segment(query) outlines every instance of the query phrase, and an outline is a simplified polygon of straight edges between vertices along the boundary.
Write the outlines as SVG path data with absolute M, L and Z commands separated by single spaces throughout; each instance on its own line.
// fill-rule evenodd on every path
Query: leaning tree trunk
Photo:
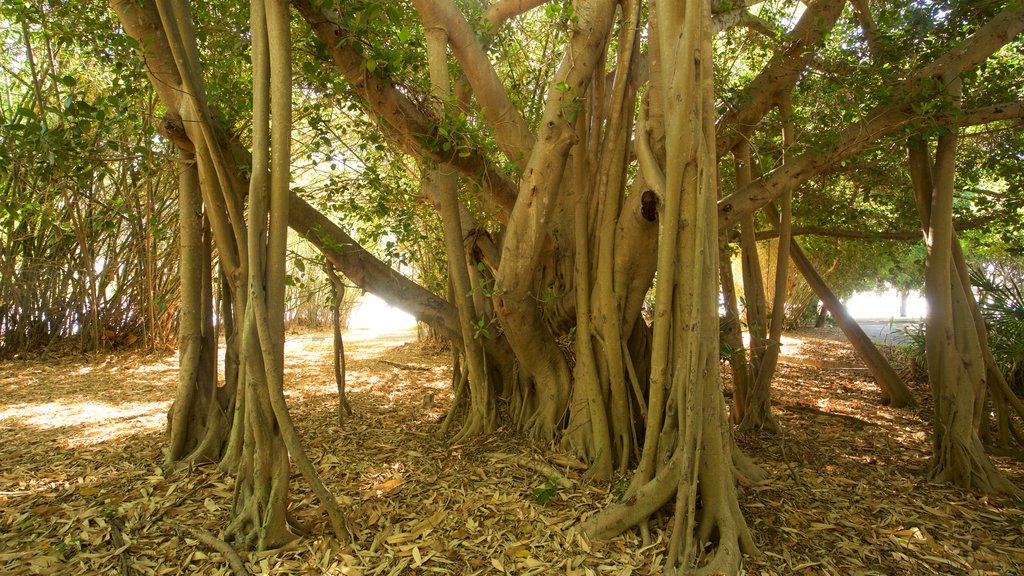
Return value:
M 806 281 L 822 302 L 823 309 L 828 311 L 863 361 L 881 389 L 883 401 L 895 408 L 916 406 L 916 402 L 908 387 L 899 377 L 889 363 L 856 322 L 849 314 L 804 253 L 794 237 L 790 239 L 791 259 Z M 767 206 L 770 218 L 777 219 L 778 215 L 771 206 Z
M 986 397 L 986 360 L 970 305 L 969 286 L 960 280 L 954 260 L 952 214 L 957 137 L 956 128 L 951 128 L 938 137 L 933 162 L 926 141 L 916 137 L 907 143 L 910 170 L 927 249 L 925 293 L 928 304 L 926 327 L 926 349 L 929 377 L 934 398 L 933 455 L 928 478 L 933 481 L 949 482 L 962 487 L 989 493 L 1021 493 L 1019 489 L 996 469 L 984 451 L 979 434 Z M 956 76 L 940 78 L 949 91 L 951 104 L 959 105 L 960 81 Z

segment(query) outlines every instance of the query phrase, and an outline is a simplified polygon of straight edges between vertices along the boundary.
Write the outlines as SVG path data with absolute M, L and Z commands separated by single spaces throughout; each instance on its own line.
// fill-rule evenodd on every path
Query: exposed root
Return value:
M 960 487 L 988 494 L 1003 494 L 1015 497 L 1024 497 L 1024 491 L 999 472 L 984 453 L 979 441 L 977 447 L 971 447 L 947 436 L 940 444 L 934 457 L 928 475 L 929 482 L 938 483 L 951 483 Z
M 679 466 L 681 458 L 681 451 L 676 451 L 670 460 L 663 466 L 652 480 L 646 483 L 621 502 L 614 504 L 592 516 L 581 524 L 581 531 L 593 540 L 604 540 L 615 536 L 648 520 L 649 516 L 666 504 L 675 495 L 678 484 Z
M 205 545 L 220 553 L 227 561 L 235 576 L 249 576 L 249 572 L 239 554 L 225 541 L 204 530 L 189 526 L 182 525 L 175 523 L 170 523 L 171 527 L 178 531 L 183 531 L 187 532 Z
M 546 463 L 538 461 L 528 456 L 522 455 L 512 455 L 500 453 L 492 453 L 488 455 L 495 460 L 502 460 L 511 462 L 515 464 L 532 470 L 543 476 L 547 480 L 553 480 L 560 488 L 567 489 L 573 488 L 574 483 L 555 468 Z

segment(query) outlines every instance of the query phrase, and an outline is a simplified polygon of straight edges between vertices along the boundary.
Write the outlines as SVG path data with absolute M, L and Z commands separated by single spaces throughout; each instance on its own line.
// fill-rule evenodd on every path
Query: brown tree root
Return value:
M 1024 491 L 997 470 L 985 454 L 979 442 L 977 446 L 966 445 L 949 436 L 937 448 L 928 476 L 928 481 L 936 483 L 949 483 L 988 494 L 1004 494 L 1016 497 L 1024 497 Z
M 244 563 L 240 555 L 225 541 L 204 530 L 197 528 L 183 525 L 171 522 L 171 527 L 180 532 L 182 531 L 187 532 L 205 545 L 220 553 L 228 563 L 232 570 L 235 576 L 249 576 L 249 572 Z

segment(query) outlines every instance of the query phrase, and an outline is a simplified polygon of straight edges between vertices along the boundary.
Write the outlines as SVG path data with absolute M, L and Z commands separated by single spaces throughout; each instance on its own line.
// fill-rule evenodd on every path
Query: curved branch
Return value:
M 460 63 L 479 103 L 486 121 L 494 131 L 495 139 L 498 145 L 510 160 L 522 166 L 534 144 L 534 137 L 522 115 L 511 101 L 493 66 L 462 12 L 449 0 L 412 0 L 426 28 L 439 28 L 445 31 L 453 54 Z
M 546 4 L 551 0 L 501 0 L 489 6 L 484 16 L 491 27 L 490 33 L 494 34 L 499 27 L 509 20 L 527 12 L 542 5 Z
M 788 37 L 788 47 L 775 53 L 764 68 L 735 100 L 744 104 L 729 109 L 717 122 L 717 149 L 720 155 L 731 150 L 750 133 L 765 114 L 776 104 L 779 92 L 790 91 L 796 83 L 802 71 L 815 54 L 817 44 L 829 33 L 841 14 L 845 4 L 844 0 L 818 0 L 808 7 Z
M 384 131 L 396 137 L 396 142 L 403 151 L 417 157 L 425 156 L 450 166 L 465 176 L 481 183 L 485 192 L 485 199 L 501 222 L 505 221 L 515 202 L 517 193 L 515 184 L 488 160 L 483 153 L 471 147 L 452 146 L 448 152 L 424 144 L 437 135 L 436 121 L 400 92 L 390 80 L 367 69 L 365 58 L 355 51 L 352 33 L 338 26 L 332 14 L 314 6 L 310 0 L 293 0 L 293 4 L 325 46 L 335 67 L 348 79 L 356 93 L 365 100 L 372 118 Z
M 812 235 L 830 237 L 879 240 L 896 240 L 905 241 L 921 239 L 921 230 L 903 231 L 875 231 L 832 229 L 821 227 L 799 227 L 792 229 L 791 236 Z M 993 221 L 994 217 L 987 217 L 962 222 L 954 225 L 957 232 L 981 227 Z M 777 230 L 757 231 L 756 240 L 776 239 L 779 235 Z

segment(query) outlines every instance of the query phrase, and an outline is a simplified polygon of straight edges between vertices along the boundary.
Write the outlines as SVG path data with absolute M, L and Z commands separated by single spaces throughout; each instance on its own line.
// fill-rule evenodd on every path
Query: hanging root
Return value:
M 440 432 L 442 436 L 447 435 L 456 416 L 465 402 L 465 397 L 468 386 L 468 375 L 466 371 L 460 369 L 457 354 L 454 364 L 453 381 L 456 374 L 459 376 L 455 385 L 454 398 L 443 421 Z

